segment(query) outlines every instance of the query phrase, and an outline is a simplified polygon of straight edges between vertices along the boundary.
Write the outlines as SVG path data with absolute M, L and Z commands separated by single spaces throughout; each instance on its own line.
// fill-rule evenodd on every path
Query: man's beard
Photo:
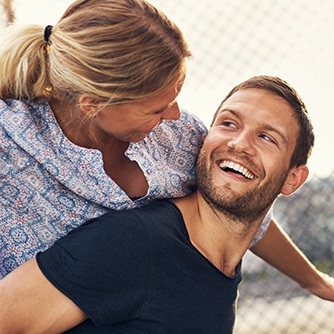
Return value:
M 280 193 L 286 179 L 288 172 L 285 171 L 278 175 L 274 175 L 261 185 L 252 189 L 242 193 L 234 191 L 229 183 L 222 186 L 216 186 L 213 177 L 214 174 L 213 170 L 214 166 L 210 163 L 210 170 L 208 170 L 205 157 L 200 154 L 196 169 L 198 189 L 204 199 L 210 206 L 214 210 L 228 216 L 231 219 L 239 221 L 245 224 L 249 224 L 265 214 Z

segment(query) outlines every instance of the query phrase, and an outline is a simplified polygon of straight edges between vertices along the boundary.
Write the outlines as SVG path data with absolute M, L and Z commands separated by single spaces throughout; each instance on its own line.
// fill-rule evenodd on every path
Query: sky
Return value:
M 188 75 L 178 100 L 180 105 L 201 118 L 209 126 L 212 117 L 221 100 L 232 87 L 251 76 L 261 74 L 276 75 L 286 80 L 295 87 L 305 102 L 314 125 L 316 143 L 309 164 L 311 175 L 322 177 L 334 173 L 334 151 L 332 141 L 334 118 L 333 102 L 334 54 L 334 1 L 330 0 L 265 0 L 151 0 L 151 2 L 166 13 L 183 31 L 194 56 L 188 63 Z M 73 1 L 65 0 L 15 0 L 14 5 L 17 22 L 34 23 L 45 25 L 56 23 L 65 9 Z

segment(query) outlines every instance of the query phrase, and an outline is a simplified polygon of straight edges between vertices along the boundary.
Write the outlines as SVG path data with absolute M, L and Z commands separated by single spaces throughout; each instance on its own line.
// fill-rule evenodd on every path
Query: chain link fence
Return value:
M 287 198 L 280 197 L 275 205 L 274 215 L 295 242 L 315 265 L 324 272 L 334 275 L 334 166 L 333 149 L 330 138 L 334 121 L 332 106 L 332 79 L 334 75 L 334 2 L 330 0 L 179 0 L 151 0 L 181 27 L 186 36 L 194 55 L 188 66 L 188 76 L 179 100 L 180 104 L 199 116 L 209 126 L 214 112 L 220 101 L 233 86 L 253 75 L 262 74 L 277 75 L 291 83 L 300 93 L 307 105 L 315 126 L 316 144 L 309 164 L 311 172 L 308 182 L 295 194 Z M 334 333 L 333 304 L 310 295 L 291 280 L 250 253 L 244 258 L 244 278 L 241 284 L 235 334 L 253 333 L 262 334 L 321 334 Z M 13 0 L 12 7 L 16 21 L 26 21 L 44 24 L 55 24 L 63 10 L 73 1 L 59 0 Z M 0 0 L 0 26 L 5 27 L 10 17 L 4 9 L 5 0 Z

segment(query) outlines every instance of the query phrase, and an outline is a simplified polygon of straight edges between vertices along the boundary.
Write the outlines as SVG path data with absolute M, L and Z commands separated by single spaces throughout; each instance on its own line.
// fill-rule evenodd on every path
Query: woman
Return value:
M 176 99 L 186 75 L 186 58 L 190 56 L 190 52 L 181 32 L 167 17 L 145 1 L 138 0 L 96 1 L 77 1 L 68 8 L 56 26 L 45 28 L 43 41 L 43 27 L 33 26 L 9 29 L 1 46 L 0 94 L 1 150 L 1 243 L 1 277 L 85 221 L 114 209 L 124 209 L 147 204 L 152 198 L 183 196 L 191 191 L 195 183 L 194 168 L 197 154 L 206 133 L 205 126 L 195 117 L 185 112 L 181 115 Z M 163 120 L 174 120 L 162 124 Z
M 32 25 L 20 28 L 9 28 L 0 47 L 0 146 L 0 173 L 1 177 L 0 200 L 0 277 L 4 277 L 15 268 L 84 222 L 114 209 L 120 210 L 145 205 L 154 198 L 183 196 L 191 192 L 195 185 L 194 165 L 207 130 L 201 121 L 185 111 L 180 112 L 176 99 L 186 75 L 186 59 L 191 55 L 180 29 L 162 13 L 144 0 L 78 0 L 69 7 L 56 25 L 44 27 Z M 294 246 L 272 221 L 268 235 L 257 246 L 256 253 L 266 257 L 268 261 L 307 287 L 319 287 L 316 270 L 292 247 Z M 283 253 L 290 262 L 284 262 Z

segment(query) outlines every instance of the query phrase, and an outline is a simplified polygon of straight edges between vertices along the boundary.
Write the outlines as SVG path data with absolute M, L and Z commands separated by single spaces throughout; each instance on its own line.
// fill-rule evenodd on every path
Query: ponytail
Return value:
M 48 77 L 47 62 L 48 58 L 46 44 L 43 38 L 43 27 L 38 25 L 33 25 L 23 26 L 13 25 L 5 30 L 0 41 L 0 98 L 5 100 L 9 98 L 23 100 L 31 100 L 38 97 L 45 97 L 50 90 L 50 85 Z

